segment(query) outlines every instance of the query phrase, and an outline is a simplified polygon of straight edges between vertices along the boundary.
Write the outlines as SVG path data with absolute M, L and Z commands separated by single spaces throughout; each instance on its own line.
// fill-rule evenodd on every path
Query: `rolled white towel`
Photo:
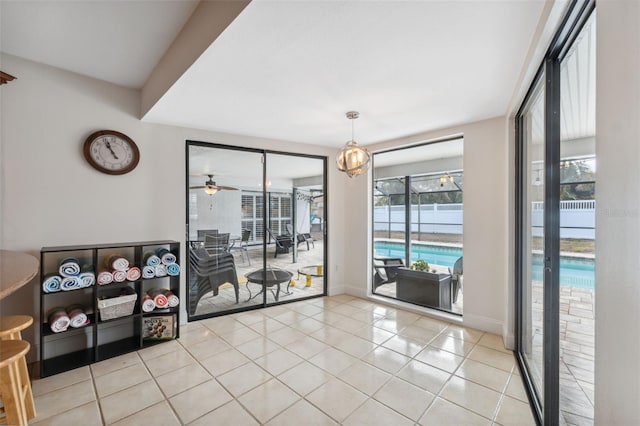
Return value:
M 84 287 L 89 287 L 95 284 L 96 280 L 95 274 L 92 272 L 82 272 L 79 276 L 79 278 L 81 282 L 81 286 Z
M 127 280 L 130 281 L 136 281 L 140 278 L 142 274 L 140 268 L 134 266 L 134 267 L 129 268 L 127 271 Z
M 113 275 L 111 272 L 107 271 L 102 271 L 98 274 L 97 281 L 99 285 L 104 285 L 109 284 L 113 282 Z
M 59 275 L 51 274 L 46 275 L 42 285 L 43 285 L 43 292 L 48 293 L 57 292 L 61 290 L 61 283 L 62 279 Z
M 81 288 L 82 288 L 82 283 L 79 277 L 77 276 L 69 276 L 71 277 L 66 277 L 62 278 L 61 283 L 61 290 L 66 291 L 75 290 Z
M 169 265 L 175 263 L 177 259 L 175 255 L 165 248 L 160 248 L 156 250 L 156 255 L 160 258 L 162 263 L 166 265 Z
M 155 272 L 155 276 L 158 277 L 162 277 L 167 275 L 167 270 L 165 265 L 161 264 L 154 266 Z
M 61 261 L 59 268 L 59 272 L 63 277 L 67 277 L 76 276 L 81 272 L 81 268 L 78 259 L 74 258 L 66 258 Z
M 142 268 L 142 277 L 145 279 L 150 279 L 155 277 L 155 268 L 156 267 L 147 265 Z
M 70 321 L 70 326 L 74 328 L 78 328 L 83 326 L 89 323 L 89 319 L 85 312 L 85 309 L 80 305 L 73 305 L 66 308 L 66 310 Z
M 106 257 L 105 260 L 105 266 L 113 270 L 120 271 L 126 271 L 129 266 L 129 261 L 125 258 L 119 255 L 112 254 Z
M 160 264 L 161 263 L 161 259 L 153 252 L 146 252 L 143 257 L 144 263 L 148 266 L 155 266 Z
M 142 301 L 142 304 L 141 304 L 143 312 L 152 312 L 156 307 L 154 300 L 148 295 L 145 294 Z
M 179 305 L 179 298 L 170 290 L 163 290 L 163 294 L 164 294 L 168 301 L 168 306 L 172 308 L 173 307 L 175 307 Z
M 63 332 L 67 330 L 70 324 L 70 320 L 67 313 L 65 309 L 61 307 L 52 309 L 52 310 L 48 316 L 48 323 L 51 330 L 55 333 Z
M 176 263 L 171 263 L 173 264 L 166 265 L 166 268 L 168 275 L 172 276 L 176 276 L 180 275 L 180 266 Z
M 127 278 L 127 271 L 115 270 L 113 272 L 112 270 L 113 280 L 116 282 L 124 282 Z

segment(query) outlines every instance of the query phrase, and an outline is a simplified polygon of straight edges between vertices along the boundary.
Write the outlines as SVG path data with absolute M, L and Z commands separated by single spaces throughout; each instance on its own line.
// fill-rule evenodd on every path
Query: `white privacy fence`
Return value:
M 456 204 L 439 204 L 411 205 L 411 233 L 421 232 L 453 234 L 462 234 L 463 228 L 463 203 Z M 399 205 L 397 206 L 374 206 L 374 230 L 378 231 L 405 232 L 405 205 Z
M 565 201 L 560 201 L 560 237 L 574 239 L 595 239 L 595 200 L 569 200 Z M 531 218 L 532 236 L 543 236 L 544 206 L 544 202 L 532 202 Z
M 411 233 L 419 232 L 453 234 L 463 234 L 463 203 L 455 204 L 439 204 L 411 205 Z M 585 239 L 595 239 L 595 200 L 560 201 L 560 238 Z M 374 231 L 405 232 L 405 205 L 397 206 L 374 206 Z M 543 222 L 544 202 L 533 202 L 531 210 L 531 224 L 533 236 L 543 236 Z

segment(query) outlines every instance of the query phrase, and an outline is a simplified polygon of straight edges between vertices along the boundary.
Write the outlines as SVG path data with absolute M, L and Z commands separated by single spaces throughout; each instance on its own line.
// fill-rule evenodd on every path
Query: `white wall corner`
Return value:
M 463 317 L 463 326 L 480 330 L 502 336 L 504 337 L 504 326 L 503 322 L 495 319 L 474 314 L 470 313 L 465 313 Z
M 357 297 L 366 299 L 368 295 L 368 293 L 367 289 L 362 287 L 363 286 L 344 286 L 344 292 L 347 294 Z

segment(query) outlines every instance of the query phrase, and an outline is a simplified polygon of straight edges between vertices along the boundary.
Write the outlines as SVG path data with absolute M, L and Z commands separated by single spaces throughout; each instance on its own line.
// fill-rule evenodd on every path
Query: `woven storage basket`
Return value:
M 132 294 L 106 299 L 98 300 L 98 306 L 100 313 L 101 320 L 103 321 L 121 317 L 131 315 L 133 312 L 137 298 L 137 294 Z

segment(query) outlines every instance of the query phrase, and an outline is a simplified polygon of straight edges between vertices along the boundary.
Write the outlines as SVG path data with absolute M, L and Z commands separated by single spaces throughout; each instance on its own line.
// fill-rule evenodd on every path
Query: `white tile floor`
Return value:
M 133 425 L 147 424 L 170 425 L 353 425 L 529 425 L 534 423 L 512 353 L 504 350 L 499 337 L 398 309 L 345 295 L 305 301 L 191 323 L 181 328 L 181 338 L 129 354 L 33 382 L 37 413 L 34 425 L 96 424 Z

